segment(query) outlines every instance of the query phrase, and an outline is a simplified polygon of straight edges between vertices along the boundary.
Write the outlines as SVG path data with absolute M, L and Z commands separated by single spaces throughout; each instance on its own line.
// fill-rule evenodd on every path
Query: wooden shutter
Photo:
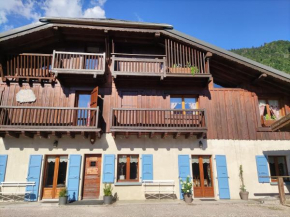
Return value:
M 29 165 L 28 170 L 27 181 L 30 182 L 35 182 L 35 186 L 27 186 L 26 188 L 26 192 L 30 192 L 30 194 L 25 196 L 25 200 L 32 201 L 37 201 L 38 199 L 38 194 L 40 181 L 40 177 L 42 160 L 42 155 L 30 155 Z
M 97 108 L 98 94 L 98 87 L 96 87 L 96 89 L 95 87 L 91 93 L 91 97 L 90 106 L 92 108 Z
M 91 93 L 90 108 L 97 108 L 98 94 L 99 91 L 97 90 L 99 90 L 97 86 L 96 89 L 95 87 Z M 97 112 L 95 111 L 91 111 L 90 114 L 90 126 L 94 126 L 97 124 L 96 121 L 97 116 L 96 118 Z
M 69 156 L 69 168 L 68 172 L 67 185 L 68 197 L 69 201 L 76 201 L 78 200 L 79 188 L 80 175 L 81 165 L 81 155 L 74 154 Z
M 142 180 L 153 180 L 153 155 L 151 154 L 143 154 L 142 157 Z
M 178 161 L 179 175 L 179 179 L 181 179 L 183 180 L 181 181 L 186 181 L 187 177 L 190 176 L 190 160 L 189 155 L 178 155 Z M 179 180 L 180 194 L 180 199 L 183 199 L 183 194 L 181 189 L 182 189 L 181 185 L 180 180 Z
M 114 183 L 115 175 L 115 155 L 113 154 L 105 154 L 103 160 L 103 183 Z
M 230 195 L 229 186 L 227 166 L 226 157 L 225 155 L 216 155 L 215 160 L 216 158 L 217 175 L 219 191 L 219 198 L 222 199 L 230 199 Z
M 268 163 L 267 158 L 263 155 L 257 155 L 256 158 L 257 169 L 258 175 L 258 179 L 259 183 L 268 183 L 270 182 L 270 178 L 266 176 L 269 176 Z
M 0 155 L 0 183 L 3 182 L 4 182 L 5 178 L 6 169 L 7 161 L 7 157 L 9 156 L 5 155 Z

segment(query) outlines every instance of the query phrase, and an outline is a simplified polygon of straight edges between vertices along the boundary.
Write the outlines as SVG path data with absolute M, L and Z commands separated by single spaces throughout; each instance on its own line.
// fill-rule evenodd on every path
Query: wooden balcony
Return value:
M 43 81 L 47 80 L 49 81 L 53 80 L 53 76 L 50 71 L 52 60 L 52 54 L 40 54 L 24 53 L 22 54 L 7 55 L 6 67 L 2 68 L 0 63 L 0 69 L 2 81 L 17 81 L 15 82 L 24 81 L 34 81 L 32 80 Z
M 154 55 L 134 54 L 130 54 L 112 53 L 112 74 L 115 78 L 119 75 L 143 76 L 158 76 L 162 78 L 162 80 L 165 74 L 166 76 L 165 70 L 166 60 L 164 55 Z
M 125 134 L 127 138 L 131 134 L 136 134 L 140 137 L 145 134 L 149 134 L 149 137 L 152 138 L 154 134 L 161 134 L 162 138 L 166 137 L 168 135 L 173 135 L 174 139 L 181 135 L 185 135 L 186 139 L 196 134 L 198 138 L 206 135 L 207 131 L 206 117 L 205 110 L 201 109 L 180 110 L 166 109 L 135 109 L 115 108 L 111 109 L 111 131 L 114 136 L 117 134 Z
M 175 56 L 175 58 L 169 55 L 155 55 L 133 54 L 128 54 L 112 53 L 112 60 L 111 71 L 114 78 L 118 76 L 132 76 L 159 77 L 162 81 L 165 77 L 167 81 L 168 80 L 176 79 L 176 77 L 183 78 L 192 78 L 196 80 L 205 81 L 206 84 L 210 80 L 212 76 L 209 72 L 209 61 L 206 54 L 193 50 L 188 52 L 192 52 L 192 57 L 189 53 L 183 56 L 184 59 Z
M 3 137 L 7 134 L 18 138 L 20 134 L 33 138 L 35 134 L 47 138 L 49 134 L 53 135 L 60 138 L 64 134 L 68 134 L 74 138 L 76 134 L 81 134 L 86 137 L 95 138 L 96 135 L 100 136 L 100 128 L 98 128 L 98 124 L 99 108 L 85 108 L 63 107 L 41 107 L 19 106 L 0 106 L 0 136 Z
M 51 71 L 56 75 L 54 76 L 58 76 L 58 74 L 66 74 L 89 75 L 93 75 L 95 79 L 98 75 L 103 75 L 105 71 L 105 53 L 100 54 L 98 53 L 86 53 L 68 52 L 54 51 L 53 54 L 52 66 Z

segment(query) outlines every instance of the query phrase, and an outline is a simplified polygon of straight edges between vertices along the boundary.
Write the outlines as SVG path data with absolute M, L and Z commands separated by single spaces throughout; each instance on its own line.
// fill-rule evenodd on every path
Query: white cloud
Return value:
M 143 19 L 135 12 L 134 14 L 139 22 L 143 22 Z
M 90 1 L 91 5 L 87 8 L 83 8 L 83 0 L 43 0 L 39 1 L 33 0 L 0 0 L 0 24 L 3 30 L 6 27 L 3 25 L 8 23 L 7 27 L 10 25 L 8 16 L 14 16 L 21 17 L 33 22 L 37 21 L 41 16 L 69 17 L 75 17 L 98 18 L 105 18 L 105 11 L 103 7 L 107 0 L 102 0 Z
M 8 20 L 7 16 L 12 15 L 17 15 L 26 18 L 26 19 L 36 21 L 40 16 L 40 14 L 35 11 L 36 1 L 30 0 L 23 1 L 21 0 L 1 0 L 0 3 L 0 24 L 6 23 L 9 21 Z
M 12 29 L 15 27 L 12 25 L 4 25 L 2 29 L 3 31 L 7 31 Z
M 44 10 L 45 14 L 44 13 L 45 16 L 66 17 L 74 17 L 99 18 L 103 18 L 105 17 L 105 13 L 104 9 L 100 6 L 95 6 L 91 8 L 88 8 L 85 10 L 82 9 L 82 5 L 80 0 L 46 0 L 43 5 L 42 8 Z M 107 1 L 103 0 L 99 0 L 98 2 L 100 2 L 99 5 L 103 4 Z

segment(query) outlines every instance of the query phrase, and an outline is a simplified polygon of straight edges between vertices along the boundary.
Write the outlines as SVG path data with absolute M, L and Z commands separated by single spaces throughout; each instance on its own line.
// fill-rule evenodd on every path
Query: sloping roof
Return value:
M 224 49 L 211 44 L 191 36 L 183 33 L 179 31 L 171 29 L 167 29 L 163 31 L 165 31 L 173 34 L 183 38 L 185 39 L 201 45 L 202 46 L 214 51 L 218 53 L 220 53 L 232 58 L 239 60 L 267 71 L 271 73 L 273 73 L 277 75 L 290 80 L 290 74 L 288 74 L 284 72 L 265 65 L 252 60 L 234 53 Z
M 168 24 L 140 22 L 111 19 L 82 18 L 71 18 L 49 17 L 43 17 L 39 19 L 40 22 L 28 25 L 5 32 L 0 34 L 0 41 L 4 41 L 9 39 L 12 37 L 16 37 L 20 36 L 26 32 L 38 30 L 51 27 L 55 24 L 64 24 L 85 25 L 102 26 L 130 28 L 151 29 L 158 30 L 177 36 L 181 38 L 195 43 L 211 51 L 216 54 L 221 55 L 232 60 L 234 60 L 245 63 L 248 66 L 262 71 L 279 79 L 281 79 L 287 82 L 290 82 L 290 75 L 286 73 L 262 64 L 241 56 L 232 52 L 226 50 L 193 37 L 173 29 L 173 26 Z

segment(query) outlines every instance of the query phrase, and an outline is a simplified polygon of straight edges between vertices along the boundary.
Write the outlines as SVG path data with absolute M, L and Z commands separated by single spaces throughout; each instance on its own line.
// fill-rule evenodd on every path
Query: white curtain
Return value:
M 49 163 L 53 162 L 54 164 L 56 157 L 52 156 L 49 156 L 47 159 L 48 164 Z
M 279 119 L 280 117 L 279 107 L 279 103 L 278 100 L 269 100 L 269 105 L 271 116 L 275 116 L 275 119 Z
M 170 109 L 175 109 L 175 107 L 176 107 L 178 103 L 171 103 L 170 107 L 172 108 Z
M 197 109 L 196 102 L 192 103 L 188 103 L 191 110 L 192 109 Z
M 60 162 L 67 162 L 68 161 L 67 156 L 60 156 Z
M 130 156 L 130 163 L 138 163 L 138 156 Z
M 120 157 L 119 158 L 119 163 L 127 163 L 127 156 L 122 156 Z
M 199 163 L 199 161 L 198 157 L 192 157 L 191 161 L 193 162 L 191 163 Z
M 266 105 L 266 101 L 264 100 L 259 100 L 259 111 L 261 116 L 264 116 L 264 112 Z

